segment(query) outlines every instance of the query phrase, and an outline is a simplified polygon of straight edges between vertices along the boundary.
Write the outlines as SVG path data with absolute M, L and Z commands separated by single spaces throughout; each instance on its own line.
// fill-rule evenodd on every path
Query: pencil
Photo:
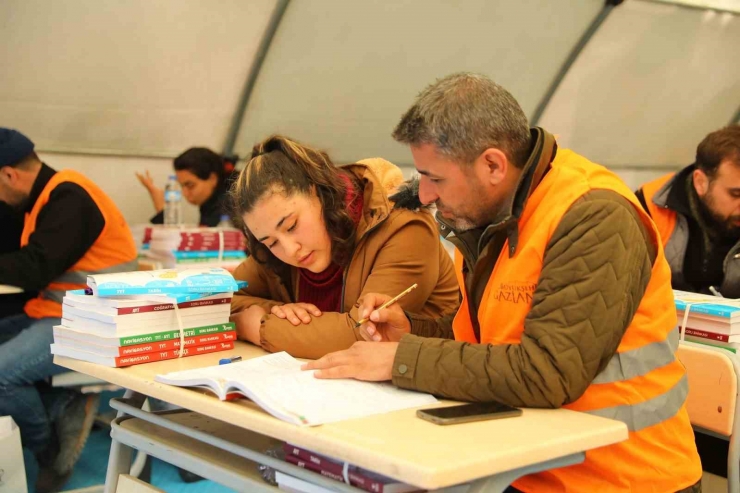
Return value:
M 386 302 L 375 310 L 381 310 L 386 308 L 390 306 L 408 294 L 413 290 L 419 286 L 415 283 L 396 296 Z M 355 324 L 355 328 L 357 328 L 369 321 L 369 318 L 365 318 L 360 320 Z

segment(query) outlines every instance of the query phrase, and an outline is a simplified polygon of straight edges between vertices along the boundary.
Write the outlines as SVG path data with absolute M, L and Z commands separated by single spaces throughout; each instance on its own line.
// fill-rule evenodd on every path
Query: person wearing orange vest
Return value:
M 61 322 L 63 297 L 66 290 L 84 288 L 89 274 L 135 270 L 137 253 L 132 235 L 119 209 L 99 187 L 80 173 L 70 170 L 56 171 L 42 162 L 34 151 L 34 145 L 26 136 L 15 130 L 0 127 L 0 199 L 25 215 L 19 250 L 0 255 L 0 284 L 15 286 L 27 291 L 39 291 L 39 295 L 26 303 L 22 314 L 0 319 L 0 415 L 11 415 L 20 428 L 29 490 L 50 491 L 58 487 L 69 474 L 82 449 L 93 422 L 97 405 L 97 397 L 86 397 L 72 391 L 47 393 L 44 402 L 36 384 L 66 370 L 53 364 L 49 346 L 53 341 L 53 326 Z
M 378 311 L 387 295 L 365 295 L 360 302 L 360 316 L 371 318 L 361 331 L 366 340 L 303 366 L 319 378 L 355 378 L 365 380 L 391 380 L 397 386 L 464 401 L 497 401 L 519 407 L 564 408 L 623 421 L 630 432 L 626 441 L 586 452 L 583 463 L 524 476 L 513 483 L 511 491 L 538 492 L 700 492 L 702 470 L 685 404 L 688 389 L 684 366 L 675 358 L 678 337 L 669 268 L 655 227 L 629 188 L 610 171 L 567 149 L 559 148 L 553 136 L 541 128 L 529 128 L 522 108 L 506 90 L 484 76 L 465 73 L 445 77 L 423 91 L 395 128 L 394 139 L 409 145 L 419 174 L 418 193 L 421 204 L 435 204 L 442 234 L 456 245 L 455 264 L 463 298 L 458 313 L 434 321 L 403 312 L 397 305 Z
M 740 205 L 740 125 L 730 125 L 707 135 L 697 147 L 695 162 L 676 173 L 671 173 L 643 185 L 636 193 L 645 209 L 651 216 L 661 235 L 666 256 L 672 271 L 672 284 L 675 289 L 709 294 L 718 292 L 729 298 L 740 298 Z
M 740 125 L 731 125 L 710 133 L 698 145 L 694 163 L 675 173 L 671 173 L 645 184 L 635 194 L 655 223 L 660 233 L 666 257 L 671 269 L 673 289 L 709 294 L 719 294 L 728 298 L 740 298 Z M 729 443 L 725 440 L 704 434 L 696 434 L 696 441 L 704 469 L 709 472 L 726 477 Z

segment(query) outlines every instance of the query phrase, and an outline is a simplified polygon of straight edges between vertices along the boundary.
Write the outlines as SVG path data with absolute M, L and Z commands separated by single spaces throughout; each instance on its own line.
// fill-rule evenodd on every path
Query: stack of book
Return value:
M 297 466 L 314 472 L 321 475 L 345 483 L 344 468 L 344 463 L 296 446 L 286 443 L 283 447 L 286 461 Z M 350 465 L 347 469 L 347 479 L 350 485 L 365 491 L 377 493 L 397 493 L 421 491 L 421 489 L 411 485 Z M 281 489 L 286 491 L 312 493 L 333 491 L 314 484 L 308 481 L 294 477 L 276 470 L 276 481 Z
M 232 270 L 245 259 L 246 239 L 240 230 L 233 228 L 208 228 L 204 227 L 184 228 L 176 228 L 160 226 L 153 226 L 145 228 L 142 248 L 144 253 L 144 257 L 166 268 L 195 266 L 202 267 L 221 267 Z
M 722 347 L 735 352 L 740 348 L 740 300 L 734 300 L 674 290 L 675 305 L 677 312 L 679 328 L 685 332 L 685 340 L 705 344 Z M 684 318 L 688 307 L 688 316 L 684 327 Z
M 88 289 L 68 291 L 64 298 L 62 324 L 54 327 L 54 340 L 51 353 L 113 367 L 120 367 L 149 362 L 233 349 L 236 334 L 234 324 L 229 322 L 230 304 L 233 293 L 239 286 L 227 271 L 220 269 L 191 269 L 187 270 L 166 270 L 97 275 L 88 277 Z

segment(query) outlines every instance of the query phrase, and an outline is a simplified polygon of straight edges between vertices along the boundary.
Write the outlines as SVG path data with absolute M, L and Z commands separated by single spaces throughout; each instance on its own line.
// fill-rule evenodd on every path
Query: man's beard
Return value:
M 729 238 L 736 238 L 740 237 L 740 215 L 731 215 L 727 217 L 722 216 L 714 211 L 715 200 L 711 192 L 700 199 L 701 208 L 704 215 L 710 223 L 710 227 L 716 227 L 718 232 L 722 237 Z
M 455 212 L 448 208 L 438 200 L 434 204 L 438 212 L 443 211 L 451 213 L 451 217 L 447 217 L 441 214 L 441 216 L 456 232 L 462 232 L 478 228 L 483 228 L 489 225 L 498 212 L 499 208 L 491 205 L 482 207 L 476 210 L 477 214 L 456 215 Z

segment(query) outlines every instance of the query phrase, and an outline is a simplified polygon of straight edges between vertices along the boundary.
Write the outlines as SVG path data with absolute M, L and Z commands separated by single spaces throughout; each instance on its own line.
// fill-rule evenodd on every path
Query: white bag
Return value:
M 2 416 L 0 419 L 0 493 L 28 493 L 20 435 L 20 431 L 18 427 L 10 416 Z

